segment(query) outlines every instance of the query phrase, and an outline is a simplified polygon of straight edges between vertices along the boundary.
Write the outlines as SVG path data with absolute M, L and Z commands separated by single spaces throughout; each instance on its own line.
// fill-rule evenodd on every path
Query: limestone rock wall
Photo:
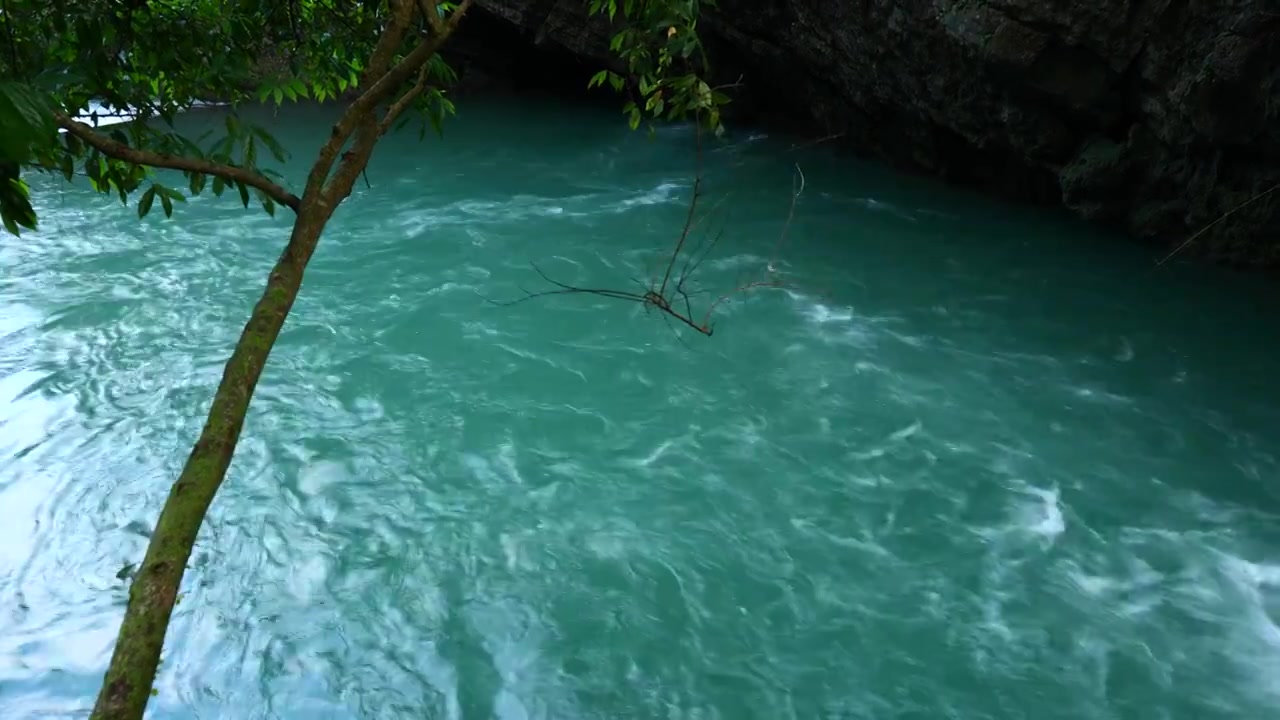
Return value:
M 902 166 L 1020 199 L 1060 203 L 1083 216 L 1165 244 L 1176 244 L 1229 211 L 1236 211 L 1200 238 L 1194 249 L 1231 261 L 1280 265 L 1280 189 L 1246 205 L 1251 198 L 1280 183 L 1280 0 L 718 0 L 719 9 L 704 20 L 704 32 L 720 75 L 731 80 L 743 75 L 742 104 L 765 119 L 812 133 L 841 133 L 856 148 Z M 590 60 L 595 67 L 608 60 L 608 27 L 585 16 L 583 0 L 479 0 L 489 18 L 511 25 L 534 47 L 553 48 Z

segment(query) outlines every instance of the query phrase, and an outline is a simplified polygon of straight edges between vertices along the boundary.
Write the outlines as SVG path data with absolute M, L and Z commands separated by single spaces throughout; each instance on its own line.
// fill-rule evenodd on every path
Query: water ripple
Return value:
M 810 185 L 782 268 L 793 288 L 745 295 L 724 307 L 712 340 L 668 326 L 639 305 L 595 297 L 551 297 L 502 309 L 483 302 L 538 286 L 530 261 L 567 280 L 625 288 L 654 271 L 682 221 L 689 133 L 678 127 L 642 143 L 602 122 L 570 132 L 554 111 L 524 108 L 521 142 L 495 143 L 499 117 L 475 116 L 445 145 L 410 146 L 395 137 L 327 232 L 253 403 L 234 465 L 196 545 L 152 702 L 156 716 L 334 717 L 533 718 L 670 717 L 1218 717 L 1264 716 L 1278 706 L 1280 498 L 1265 480 L 1278 472 L 1275 406 L 1258 393 L 1278 369 L 1255 345 L 1269 317 L 1247 315 L 1244 299 L 1220 299 L 1219 315 L 1247 319 L 1251 332 L 1163 325 L 1148 296 L 1218 298 L 1182 285 L 1140 285 L 1080 260 L 1080 230 L 984 207 L 816 155 L 804 160 Z M 126 578 L 200 424 L 230 347 L 286 234 L 287 222 L 208 197 L 191 201 L 181 222 L 137 219 L 96 194 L 72 187 L 44 197 L 42 232 L 0 246 L 0 536 L 0 716 L 35 717 L 82 714 L 96 693 L 125 599 Z M 723 250 L 699 270 L 703 287 L 728 289 L 772 261 L 791 165 L 770 137 L 747 137 L 714 154 L 709 188 L 735 192 Z M 288 120 L 299 143 L 321 140 L 328 121 L 306 115 Z M 1221 373 L 1222 356 L 1241 358 L 1237 372 Z

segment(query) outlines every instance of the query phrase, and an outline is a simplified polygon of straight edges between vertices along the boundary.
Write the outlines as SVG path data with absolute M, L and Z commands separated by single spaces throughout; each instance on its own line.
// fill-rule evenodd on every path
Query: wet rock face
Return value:
M 1229 211 L 1236 211 L 1197 240 L 1196 249 L 1235 262 L 1280 264 L 1280 190 L 1248 202 L 1280 182 L 1280 0 L 718 0 L 719 9 L 704 19 L 703 30 L 720 73 L 731 81 L 742 75 L 741 105 L 760 118 L 813 134 L 843 133 L 852 146 L 896 164 L 1019 199 L 1062 204 L 1083 216 L 1162 243 L 1177 243 Z M 517 27 L 534 47 L 553 47 L 599 65 L 608 60 L 608 27 L 585 16 L 583 0 L 479 0 L 490 17 Z

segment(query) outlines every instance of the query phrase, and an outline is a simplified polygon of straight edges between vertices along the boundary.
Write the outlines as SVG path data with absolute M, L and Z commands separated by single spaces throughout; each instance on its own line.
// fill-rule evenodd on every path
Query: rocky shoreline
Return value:
M 895 165 L 1016 200 L 1064 206 L 1084 218 L 1170 248 L 1229 213 L 1183 252 L 1234 264 L 1280 266 L 1280 190 L 1266 192 L 1280 183 L 1280 7 L 1242 0 L 1100 0 L 1069 2 L 1018 0 L 862 0 L 718 0 L 719 8 L 704 19 L 703 32 L 722 80 L 743 79 L 735 104 L 741 118 L 814 136 L 839 135 L 846 147 Z M 453 52 L 464 61 L 470 78 L 485 77 L 508 86 L 570 89 L 609 61 L 607 25 L 586 15 L 582 0 L 480 0 Z

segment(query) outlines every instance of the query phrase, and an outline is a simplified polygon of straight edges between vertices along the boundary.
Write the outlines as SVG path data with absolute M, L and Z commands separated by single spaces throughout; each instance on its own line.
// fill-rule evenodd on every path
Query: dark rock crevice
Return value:
M 719 0 L 719 9 L 703 19 L 703 33 L 721 84 L 743 79 L 733 106 L 737 118 L 814 137 L 839 133 L 857 153 L 1014 199 L 1063 205 L 1082 216 L 1166 246 L 1174 245 L 1280 181 L 1280 0 Z M 590 74 L 610 63 L 608 23 L 587 17 L 583 0 L 479 0 L 481 11 L 468 21 L 471 66 L 516 87 L 549 87 L 581 97 Z M 1279 190 L 1231 215 L 1189 249 L 1236 263 L 1280 264 L 1280 194 Z
M 533 93 L 573 99 L 616 103 L 616 98 L 602 97 L 604 93 L 587 93 L 587 84 L 591 76 L 603 67 L 597 58 L 582 51 L 582 46 L 566 45 L 563 41 L 570 29 L 563 20 L 560 0 L 534 0 L 498 10 L 480 6 L 471 12 L 452 38 L 444 54 L 459 74 L 459 89 L 464 92 L 491 90 L 519 93 Z M 600 42 L 599 38 L 587 37 L 583 43 Z

